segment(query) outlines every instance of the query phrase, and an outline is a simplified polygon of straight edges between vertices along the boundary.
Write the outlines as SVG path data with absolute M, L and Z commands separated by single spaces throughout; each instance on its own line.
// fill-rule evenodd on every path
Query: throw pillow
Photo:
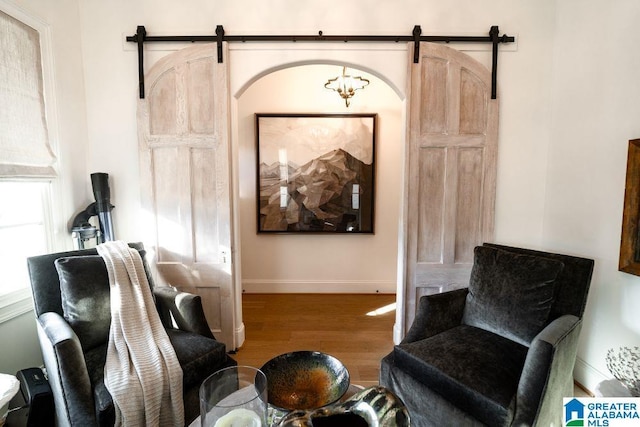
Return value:
M 564 266 L 562 262 L 547 258 L 510 252 L 490 247 L 479 246 L 474 249 L 474 258 L 466 304 L 462 323 L 484 329 L 528 346 L 532 339 L 546 326 L 554 297 L 554 286 L 556 278 Z
M 108 273 L 103 258 L 97 255 L 92 256 L 79 256 L 59 258 L 54 262 L 59 276 L 62 302 L 63 316 L 75 332 L 79 339 L 84 350 L 90 350 L 108 341 L 111 320 L 110 303 L 110 287 Z

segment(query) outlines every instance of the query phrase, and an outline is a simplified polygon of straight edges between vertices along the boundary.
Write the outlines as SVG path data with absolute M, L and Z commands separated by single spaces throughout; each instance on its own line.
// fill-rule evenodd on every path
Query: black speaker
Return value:
M 16 376 L 20 383 L 20 389 L 26 405 L 29 407 L 27 422 L 27 427 L 36 426 L 46 427 L 55 425 L 55 412 L 53 396 L 50 386 L 41 369 L 39 368 L 27 368 L 17 372 Z
M 99 218 L 100 229 L 102 234 L 102 242 L 111 241 L 115 240 L 111 212 L 114 207 L 110 202 L 109 174 L 104 173 L 92 173 L 91 178 L 93 191 L 96 202 L 95 203 L 96 211 Z

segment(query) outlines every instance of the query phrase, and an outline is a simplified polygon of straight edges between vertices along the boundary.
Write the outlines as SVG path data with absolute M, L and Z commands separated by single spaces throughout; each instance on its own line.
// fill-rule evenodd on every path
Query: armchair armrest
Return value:
M 202 305 L 201 297 L 190 293 L 178 291 L 177 289 L 167 286 L 163 286 L 152 289 L 156 299 L 156 304 L 162 320 L 166 327 L 171 325 L 170 318 L 172 317 L 179 329 L 182 330 L 195 333 L 210 338 L 214 338 L 206 319 Z
M 424 339 L 454 327 L 460 325 L 462 319 L 468 288 L 464 288 L 438 294 L 426 295 L 420 298 L 416 315 L 414 320 L 402 343 L 408 343 Z
M 92 389 L 83 353 L 79 339 L 73 330 L 61 315 L 54 312 L 45 312 L 37 318 L 37 331 L 50 384 L 54 392 L 56 414 L 59 425 L 79 425 L 88 426 L 96 424 L 95 409 L 92 394 Z
M 582 324 L 581 318 L 571 315 L 565 315 L 556 319 L 543 329 L 533 340 L 530 346 L 517 390 L 516 406 L 513 425 L 561 425 L 561 405 L 557 402 L 562 402 L 562 398 L 572 396 L 573 372 L 577 350 L 578 340 Z

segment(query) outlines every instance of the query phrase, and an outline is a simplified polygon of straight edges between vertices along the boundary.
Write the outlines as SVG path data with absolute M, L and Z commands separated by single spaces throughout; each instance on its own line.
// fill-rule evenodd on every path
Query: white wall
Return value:
M 611 376 L 606 367 L 605 358 L 608 349 L 623 346 L 638 346 L 640 339 L 640 324 L 638 314 L 640 302 L 640 278 L 618 271 L 618 263 L 625 181 L 628 140 L 640 137 L 640 55 L 636 54 L 640 41 L 640 29 L 637 24 L 640 13 L 640 4 L 633 0 L 609 2 L 592 0 L 586 1 L 571 0 L 558 3 L 557 26 L 554 47 L 552 131 L 544 222 L 543 246 L 595 258 L 595 270 L 586 312 L 576 371 L 577 378 L 592 390 L 598 382 Z
M 18 370 L 43 365 L 43 360 L 37 336 L 36 326 L 33 311 L 28 312 L 0 324 L 0 342 L 2 342 L 2 353 L 0 356 L 0 373 L 15 375 Z

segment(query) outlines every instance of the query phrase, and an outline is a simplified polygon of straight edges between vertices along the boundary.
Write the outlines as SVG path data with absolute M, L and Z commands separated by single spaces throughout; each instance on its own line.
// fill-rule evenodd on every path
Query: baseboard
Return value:
M 236 350 L 242 346 L 245 340 L 245 329 L 244 322 L 242 322 L 239 327 L 235 328 L 234 334 L 235 350 Z
M 402 331 L 397 321 L 394 325 L 393 330 L 393 340 L 395 345 L 399 344 L 403 338 L 404 337 Z
M 311 281 L 277 280 L 264 280 L 244 279 L 242 282 L 243 288 L 243 292 L 248 293 L 325 293 L 338 294 L 342 293 L 347 294 L 373 294 L 377 293 L 396 294 L 396 283 L 391 281 L 377 281 L 363 280 L 341 281 Z
M 611 379 L 611 378 L 586 362 L 578 357 L 576 360 L 574 367 L 574 376 L 575 382 L 579 383 L 586 391 L 593 395 L 597 385 L 604 381 Z

